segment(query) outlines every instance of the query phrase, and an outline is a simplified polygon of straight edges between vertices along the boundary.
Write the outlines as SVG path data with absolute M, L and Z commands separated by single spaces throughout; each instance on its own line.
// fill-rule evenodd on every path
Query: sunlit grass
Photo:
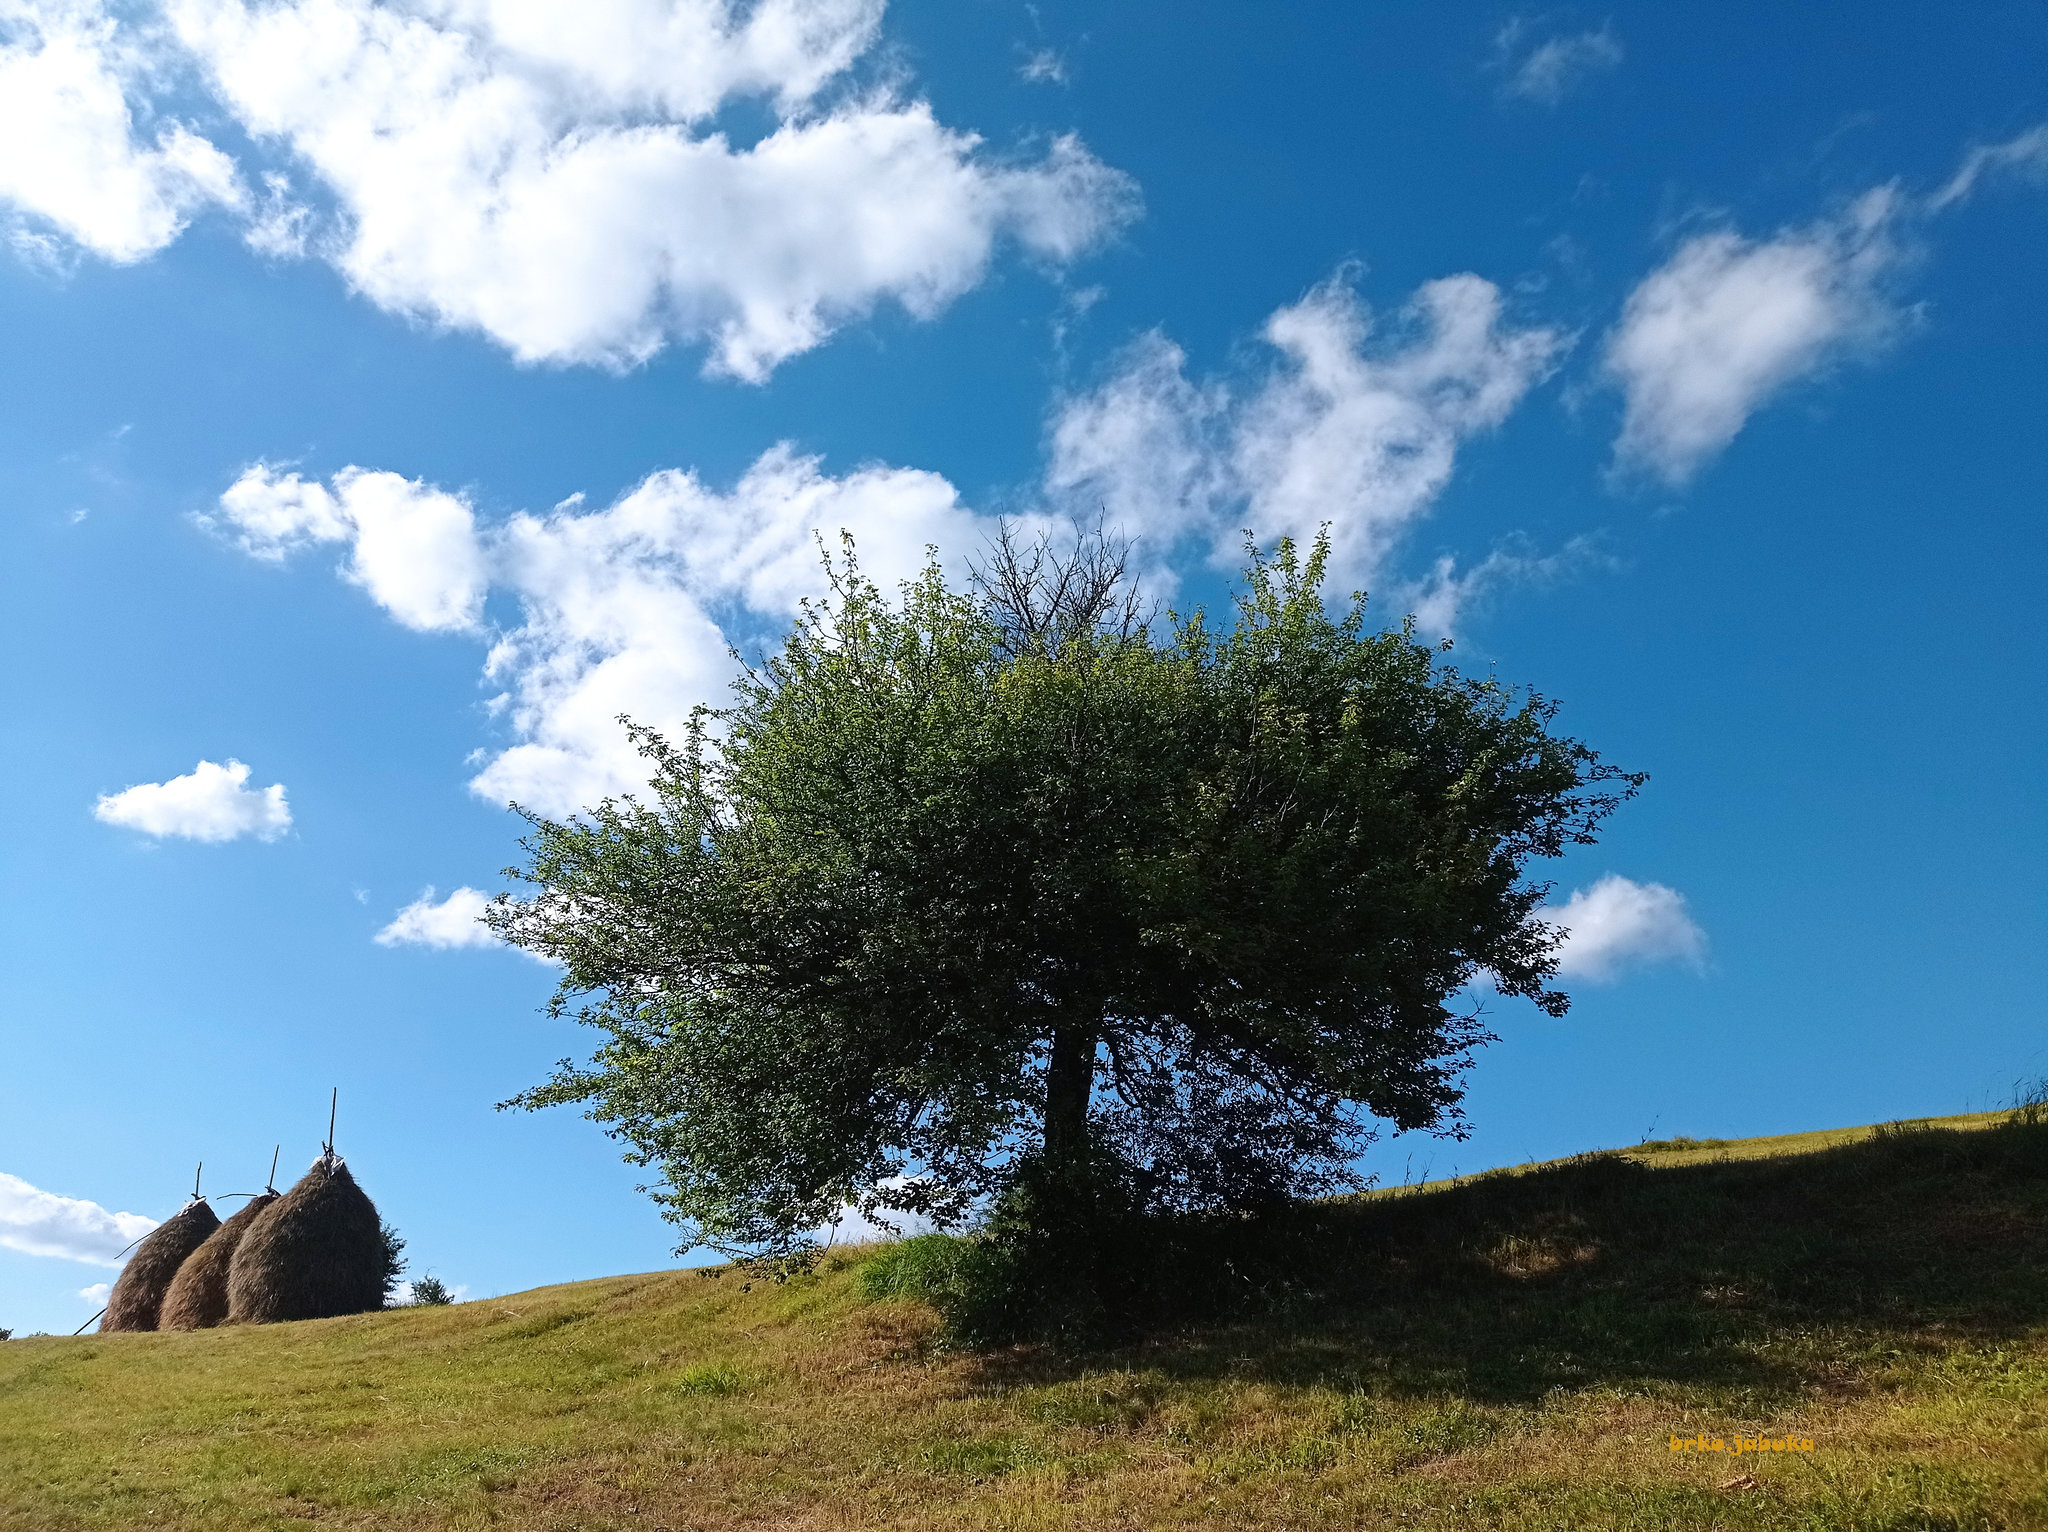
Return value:
M 1254 1318 L 1161 1335 L 1114 1353 L 1074 1360 L 1027 1348 L 982 1357 L 939 1350 L 933 1315 L 860 1268 L 873 1252 L 838 1252 L 816 1275 L 784 1285 L 684 1272 L 613 1278 L 467 1304 L 255 1329 L 0 1343 L 0 1528 L 137 1528 L 1116 1527 L 1701 1528 L 1874 1532 L 2048 1527 L 2048 1127 L 1981 1120 L 1807 1142 L 1649 1147 L 1331 1208 L 1288 1290 Z M 1811 1437 L 1813 1453 L 1674 1454 L 1670 1437 Z

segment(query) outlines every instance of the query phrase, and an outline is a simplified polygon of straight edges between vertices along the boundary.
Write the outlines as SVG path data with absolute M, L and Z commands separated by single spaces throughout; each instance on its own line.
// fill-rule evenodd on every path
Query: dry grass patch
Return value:
M 1838 1532 L 1970 1532 L 2048 1527 L 2048 1125 L 1877 1132 L 1783 1156 L 1747 1156 L 1734 1146 L 1583 1159 L 1431 1191 L 1308 1210 L 1278 1248 L 1288 1277 L 1236 1318 L 1164 1329 L 1117 1353 L 1075 1359 L 1028 1348 L 981 1356 L 945 1352 L 927 1308 L 863 1293 L 856 1251 L 787 1286 L 678 1272 L 616 1278 L 460 1305 L 255 1328 L 0 1344 L 0 1527 L 25 1532 L 112 1528 L 693 1529 L 1493 1528 L 1505 1532 L 1667 1528 Z M 1811 1437 L 1813 1453 L 1673 1453 L 1669 1438 L 1734 1436 Z

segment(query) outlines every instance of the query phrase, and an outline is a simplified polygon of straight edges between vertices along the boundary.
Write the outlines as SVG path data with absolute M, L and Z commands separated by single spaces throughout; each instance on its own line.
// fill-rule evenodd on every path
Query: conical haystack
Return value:
M 188 1330 L 221 1325 L 228 1317 L 230 1266 L 236 1249 L 250 1226 L 263 1211 L 281 1199 L 278 1193 L 268 1192 L 258 1195 L 221 1225 L 182 1263 L 164 1296 L 158 1324 L 162 1330 Z
M 228 1323 L 258 1323 L 328 1317 L 380 1309 L 385 1301 L 385 1254 L 379 1215 L 338 1157 L 323 1155 L 299 1182 L 250 1223 L 232 1257 L 228 1289 Z
M 220 1227 L 220 1221 L 206 1201 L 196 1198 L 150 1234 L 137 1247 L 114 1284 L 99 1332 L 156 1331 L 165 1294 L 183 1262 Z

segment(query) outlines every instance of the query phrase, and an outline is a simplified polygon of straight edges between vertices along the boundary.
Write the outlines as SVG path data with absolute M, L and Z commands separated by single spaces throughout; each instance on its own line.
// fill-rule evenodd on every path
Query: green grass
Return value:
M 782 1285 L 681 1272 L 614 1278 L 467 1304 L 253 1329 L 0 1343 L 0 1527 L 12 1532 L 83 1528 L 1052 1528 L 1797 1529 L 1801 1532 L 1961 1532 L 2048 1527 L 2048 1124 L 1986 1117 L 1774 1140 L 1674 1141 L 1321 1207 L 1289 1238 L 1290 1271 L 1251 1319 L 1155 1334 L 1118 1352 L 1074 1359 L 1027 1347 L 981 1356 L 940 1350 L 931 1312 L 903 1295 L 943 1250 L 839 1252 L 814 1275 Z M 1671 1437 L 1811 1439 L 1810 1452 L 1673 1453 Z

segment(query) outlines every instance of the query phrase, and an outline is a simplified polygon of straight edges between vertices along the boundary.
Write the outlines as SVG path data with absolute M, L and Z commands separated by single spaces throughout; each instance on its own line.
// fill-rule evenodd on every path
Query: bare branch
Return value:
M 1076 522 L 1071 549 L 1063 552 L 1048 531 L 1025 544 L 1012 523 L 1005 518 L 989 542 L 989 555 L 969 569 L 972 581 L 1003 629 L 1005 650 L 1012 655 L 1033 650 L 1055 655 L 1075 642 L 1105 638 L 1123 642 L 1137 638 L 1156 616 L 1157 603 L 1146 603 L 1130 572 L 1131 540 L 1109 535 L 1100 519 L 1093 527 Z

